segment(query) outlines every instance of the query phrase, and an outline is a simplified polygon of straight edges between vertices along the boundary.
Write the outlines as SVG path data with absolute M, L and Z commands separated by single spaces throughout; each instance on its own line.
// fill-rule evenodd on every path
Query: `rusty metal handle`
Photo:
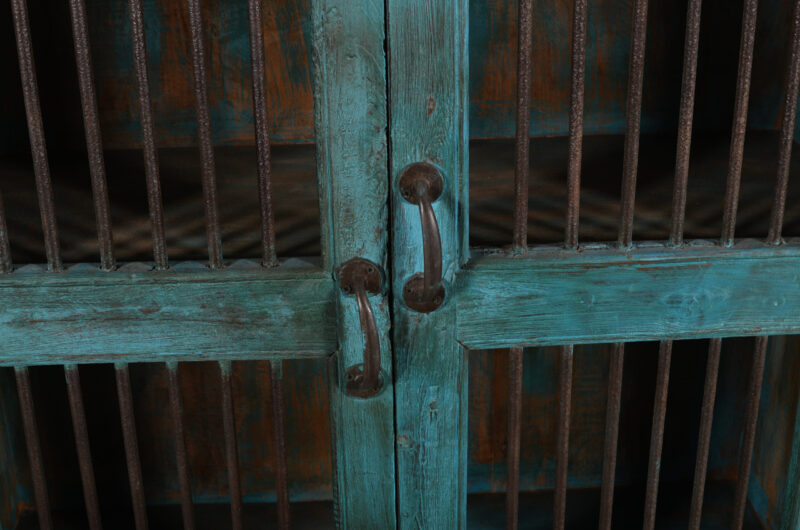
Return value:
M 354 258 L 345 263 L 339 271 L 340 286 L 345 293 L 355 295 L 359 316 L 360 326 L 365 338 L 364 359 L 363 364 L 354 365 L 348 368 L 345 373 L 346 385 L 346 393 L 352 396 L 364 398 L 374 396 L 379 392 L 383 385 L 381 378 L 381 358 L 379 337 L 375 317 L 368 298 L 368 292 L 376 294 L 381 293 L 381 274 L 378 266 L 367 260 L 359 258 Z
M 406 167 L 400 175 L 399 188 L 404 199 L 413 204 L 418 205 L 422 230 L 424 269 L 423 273 L 412 276 L 406 283 L 404 289 L 404 299 L 407 306 L 419 312 L 428 313 L 440 307 L 444 300 L 445 290 L 442 281 L 442 247 L 438 223 L 431 204 L 441 195 L 443 187 L 443 179 L 438 169 L 430 163 L 415 163 Z

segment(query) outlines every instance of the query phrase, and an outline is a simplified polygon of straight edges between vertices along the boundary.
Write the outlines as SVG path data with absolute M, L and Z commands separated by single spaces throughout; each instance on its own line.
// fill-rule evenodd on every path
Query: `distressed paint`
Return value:
M 630 252 L 607 248 L 572 253 L 557 249 L 530 250 L 524 258 L 501 254 L 476 256 L 458 276 L 456 302 L 458 309 L 458 340 L 470 348 L 493 348 L 520 345 L 557 345 L 565 342 L 582 343 L 800 333 L 800 246 L 795 239 L 780 247 L 771 247 L 754 240 L 743 240 L 730 250 L 711 243 L 694 242 L 684 249 L 671 249 L 662 244 L 639 244 Z
M 387 271 L 388 233 L 388 148 L 386 132 L 386 63 L 383 46 L 385 17 L 383 0 L 312 0 L 314 38 L 313 64 L 314 68 L 316 141 L 323 258 L 326 268 L 335 274 L 344 263 L 353 258 L 367 259 Z M 391 323 L 387 279 L 383 291 L 368 298 L 377 323 L 384 386 L 377 396 L 363 399 L 346 395 L 344 373 L 349 367 L 363 363 L 365 340 L 360 326 L 355 297 L 337 288 L 337 302 L 339 350 L 330 362 L 331 424 L 334 471 L 333 482 L 336 523 L 340 528 L 393 528 L 396 523 L 394 474 L 392 345 L 389 334 Z
M 178 264 L 168 271 L 154 272 L 147 266 L 107 273 L 90 266 L 77 266 L 59 275 L 30 271 L 30 266 L 0 277 L 0 303 L 5 309 L 0 316 L 0 327 L 5 347 L 0 354 L 0 365 L 107 362 L 124 358 L 125 362 L 150 361 L 315 356 L 325 355 L 336 348 L 333 282 L 329 274 L 302 260 L 289 260 L 276 269 L 263 269 L 256 263 L 239 262 L 226 270 L 212 272 L 199 263 Z
M 394 296 L 395 382 L 397 454 L 398 518 L 400 528 L 464 528 L 466 524 L 467 401 L 467 353 L 455 342 L 456 294 L 453 279 L 467 251 L 467 171 L 468 167 L 467 122 L 467 24 L 468 6 L 466 0 L 389 0 L 388 9 L 392 158 L 391 165 L 393 221 L 393 293 L 401 293 L 405 282 L 416 273 L 424 269 L 419 207 L 404 201 L 395 183 L 404 167 L 414 162 L 428 162 L 440 167 L 444 182 L 443 193 L 433 206 L 441 237 L 443 280 L 447 290 L 444 304 L 432 313 L 419 314 L 405 306 L 400 296 Z

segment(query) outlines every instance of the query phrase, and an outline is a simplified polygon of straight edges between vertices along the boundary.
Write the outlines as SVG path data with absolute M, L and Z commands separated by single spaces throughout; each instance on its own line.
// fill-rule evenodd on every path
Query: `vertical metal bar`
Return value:
M 33 399 L 32 395 L 29 375 L 27 367 L 15 367 L 15 373 L 18 393 L 23 421 L 23 425 L 34 491 L 34 495 L 40 528 L 44 530 L 51 530 L 53 526 L 51 516 L 42 455 Z
M 686 31 L 685 40 L 680 109 L 679 114 L 674 186 L 672 206 L 672 224 L 670 236 L 670 241 L 673 246 L 682 246 L 683 239 L 691 144 L 697 68 L 702 0 L 690 0 L 687 10 Z
M 636 0 L 634 5 L 633 22 L 633 29 L 631 45 L 627 99 L 626 106 L 626 125 L 623 167 L 623 174 L 621 208 L 621 217 L 618 243 L 620 247 L 627 248 L 632 244 L 636 183 L 637 179 L 641 113 L 646 41 L 647 17 L 648 0 Z
M 167 362 L 167 368 L 168 386 L 171 416 L 174 429 L 174 438 L 178 480 L 180 489 L 183 524 L 184 530 L 193 530 L 195 526 L 194 513 L 192 500 L 191 485 L 188 468 L 188 463 L 183 420 L 183 409 L 180 391 L 177 362 Z
M 664 427 L 667 404 L 669 377 L 672 349 L 672 341 L 668 340 L 660 343 L 654 406 L 650 445 L 645 504 L 644 523 L 644 530 L 652 530 L 655 525 L 659 479 L 664 432 Z
M 78 365 L 65 365 L 64 368 L 70 408 L 83 489 L 88 522 L 90 530 L 98 530 L 102 528 L 96 485 L 89 441 L 87 424 L 82 396 Z
M 768 337 L 756 337 L 752 365 L 748 387 L 748 394 L 742 439 L 742 451 L 740 455 L 740 465 L 733 510 L 734 511 L 732 529 L 737 530 L 742 528 L 747 500 L 747 492 L 756 434 L 761 393 L 768 340 Z
M 198 143 L 201 161 L 202 183 L 210 268 L 215 269 L 222 267 L 222 252 L 216 193 L 216 179 L 214 153 L 208 101 L 206 61 L 203 42 L 202 17 L 200 0 L 187 0 L 192 49 L 192 61 L 194 77 L 194 83 L 195 103 L 198 127 Z
M 768 237 L 767 242 L 774 245 L 780 244 L 789 176 L 790 163 L 794 137 L 794 128 L 797 106 L 798 89 L 800 85 L 800 0 L 795 0 L 792 18 L 791 48 L 787 68 L 785 83 L 782 121 L 778 159 L 778 168 Z
M 689 530 L 699 530 L 701 521 L 704 491 L 707 469 L 716 392 L 722 339 L 710 339 L 709 346 L 703 400 L 701 410 L 701 418 L 692 495 L 689 522 Z
M 605 430 L 603 469 L 601 487 L 601 499 L 599 525 L 599 530 L 610 530 L 612 518 L 618 436 L 620 418 L 624 357 L 624 343 L 618 343 L 614 345 L 609 364 L 609 378 Z
M 235 427 L 235 419 L 231 379 L 231 361 L 219 361 L 221 377 L 223 423 L 226 457 L 233 530 L 242 530 L 242 500 L 239 473 L 239 463 Z
M 9 273 L 13 268 L 6 219 L 4 204 L 1 193 L 0 196 L 0 273 Z
M 569 145 L 567 207 L 565 238 L 565 247 L 575 249 L 578 245 L 580 194 L 580 187 L 582 152 L 583 120 L 585 83 L 586 42 L 587 24 L 587 0 L 575 0 L 573 5 L 572 52 L 572 73 L 571 98 L 569 122 Z
M 532 0 L 519 0 L 518 7 L 518 32 L 516 132 L 515 157 L 515 182 L 514 227 L 513 244 L 516 249 L 524 251 L 527 247 L 528 202 L 529 160 L 530 83 L 531 79 L 532 47 L 532 31 L 533 11 Z
M 134 64 L 137 78 L 139 106 L 142 134 L 142 141 L 147 191 L 149 215 L 152 233 L 154 261 L 157 270 L 166 269 L 168 265 L 161 189 L 157 153 L 154 136 L 154 123 L 150 93 L 149 80 L 142 0 L 129 0 L 129 6 L 132 36 Z
M 114 268 L 113 241 L 105 168 L 103 158 L 101 136 L 93 78 L 86 12 L 84 0 L 69 0 L 74 44 L 88 156 L 101 262 L 101 269 L 110 270 Z
M 558 400 L 559 412 L 558 421 L 556 466 L 554 512 L 554 530 L 563 530 L 565 525 L 568 470 L 570 417 L 571 413 L 571 397 L 573 373 L 573 345 L 563 346 L 560 353 L 559 384 L 559 395 Z
M 728 172 L 723 210 L 723 228 L 721 241 L 724 246 L 729 246 L 733 244 L 742 168 L 744 146 L 747 124 L 747 117 L 756 26 L 758 0 L 745 0 L 742 28 L 733 126 L 730 151 Z
M 266 93 L 264 78 L 265 66 L 261 0 L 248 0 L 253 93 L 254 124 L 257 153 L 258 183 L 261 222 L 263 266 L 273 266 L 277 264 L 275 244 L 274 213 L 272 205 L 270 147 L 270 142 L 268 128 Z
M 276 484 L 278 517 L 278 530 L 287 530 L 290 526 L 290 510 L 288 484 L 287 462 L 285 442 L 285 408 L 283 396 L 282 373 L 282 360 L 269 361 L 270 373 L 270 382 L 272 401 L 273 429 L 273 436 L 275 451 Z
M 133 402 L 128 365 L 124 363 L 115 363 L 115 370 L 117 391 L 120 411 L 124 445 L 136 530 L 147 530 L 148 526 L 145 499 L 142 476 L 133 406 Z
M 506 529 L 511 530 L 516 530 L 518 526 L 519 502 L 520 445 L 521 431 L 522 387 L 523 365 L 523 348 L 512 348 L 509 352 L 509 390 L 508 415 L 507 464 L 506 520 Z
M 30 143 L 44 238 L 45 252 L 47 257 L 49 270 L 58 271 L 62 270 L 51 178 L 46 147 L 31 39 L 26 0 L 11 0 L 12 12 L 27 121 Z

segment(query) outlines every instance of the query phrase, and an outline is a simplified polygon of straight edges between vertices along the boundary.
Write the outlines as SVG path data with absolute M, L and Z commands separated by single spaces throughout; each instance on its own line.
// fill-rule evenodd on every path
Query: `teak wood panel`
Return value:
M 368 259 L 385 272 L 388 258 L 388 158 L 386 86 L 386 64 L 384 55 L 385 17 L 383 0 L 314 0 L 312 4 L 314 37 L 315 121 L 323 255 L 325 266 L 336 278 L 340 267 L 351 258 Z M 348 396 L 344 390 L 344 376 L 346 368 L 363 363 L 365 340 L 360 325 L 355 297 L 335 287 L 338 339 L 338 352 L 330 361 L 331 416 L 333 445 L 335 517 L 340 528 L 392 528 L 396 525 L 395 495 L 394 472 L 393 376 L 388 287 L 384 279 L 384 291 L 369 297 L 378 329 L 384 387 L 377 396 L 365 399 Z
M 711 242 L 678 250 L 660 244 L 641 246 L 630 252 L 613 249 L 586 249 L 580 252 L 557 250 L 530 251 L 524 256 L 493 254 L 477 257 L 457 276 L 458 340 L 470 348 L 493 348 L 526 345 L 556 345 L 560 344 L 781 334 L 800 333 L 800 248 L 795 242 L 776 247 L 745 240 L 729 250 Z

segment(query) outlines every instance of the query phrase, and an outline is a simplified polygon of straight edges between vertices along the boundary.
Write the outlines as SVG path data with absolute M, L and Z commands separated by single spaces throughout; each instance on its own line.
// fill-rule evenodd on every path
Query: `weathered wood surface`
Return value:
M 314 81 L 317 164 L 323 256 L 325 267 L 337 276 L 339 268 L 351 258 L 369 259 L 383 271 L 387 270 L 388 250 L 388 167 L 385 40 L 384 0 L 314 0 L 312 4 Z M 384 387 L 378 395 L 363 399 L 345 394 L 345 370 L 364 361 L 365 337 L 360 325 L 356 299 L 336 286 L 339 350 L 330 362 L 331 427 L 334 470 L 333 483 L 336 521 L 339 528 L 394 528 L 396 524 L 395 491 L 393 368 L 389 288 L 384 282 L 384 291 L 369 296 L 378 331 Z
M 391 104 L 393 244 L 394 339 L 396 362 L 395 400 L 397 448 L 398 520 L 401 528 L 464 528 L 466 523 L 467 426 L 467 357 L 455 340 L 455 320 L 456 316 L 454 276 L 467 251 L 467 173 L 468 169 L 467 114 L 467 2 L 463 0 L 389 1 L 390 99 Z M 445 181 L 443 194 L 433 205 L 441 237 L 443 258 L 442 268 L 447 294 L 443 306 L 428 315 L 409 310 L 398 295 L 408 278 L 423 270 L 423 251 L 419 208 L 402 199 L 396 183 L 403 168 L 413 162 L 429 162 L 439 167 Z
M 107 274 L 89 266 L 79 266 L 60 274 L 50 274 L 33 267 L 24 267 L 11 274 L 0 276 L 0 333 L 4 346 L 0 355 L 1 365 L 25 365 L 65 363 L 166 361 L 173 360 L 245 359 L 249 358 L 323 356 L 337 349 L 334 286 L 330 275 L 307 262 L 292 259 L 275 269 L 263 270 L 256 262 L 236 263 L 227 270 L 212 272 L 199 263 L 176 264 L 169 272 L 133 271 L 138 265 Z
M 663 244 L 639 245 L 630 253 L 610 248 L 572 252 L 560 250 L 533 250 L 522 256 L 495 254 L 476 256 L 457 277 L 458 340 L 469 348 L 489 348 L 570 343 L 584 343 L 800 333 L 800 246 L 795 239 L 783 246 L 773 247 L 745 240 L 731 249 L 724 249 L 713 243 L 695 243 L 684 249 L 665 248 Z

